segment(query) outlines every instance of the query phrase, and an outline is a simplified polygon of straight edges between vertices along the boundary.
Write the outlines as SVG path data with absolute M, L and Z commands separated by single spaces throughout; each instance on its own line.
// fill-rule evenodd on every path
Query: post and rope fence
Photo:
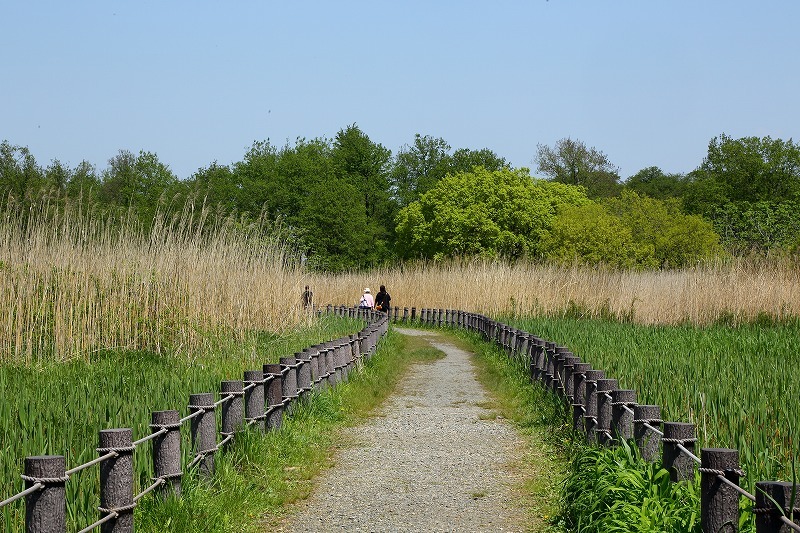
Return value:
M 373 356 L 380 340 L 388 331 L 390 317 L 373 311 L 361 312 L 342 306 L 327 306 L 327 312 L 342 316 L 363 318 L 368 325 L 355 334 L 307 348 L 293 357 L 280 358 L 280 364 L 264 364 L 262 370 L 244 371 L 243 380 L 222 381 L 218 401 L 213 393 L 191 394 L 187 406 L 188 414 L 182 418 L 177 410 L 155 411 L 151 413 L 150 434 L 134 441 L 130 427 L 100 430 L 96 458 L 70 469 L 66 469 L 66 457 L 57 455 L 25 457 L 22 476 L 24 490 L 0 502 L 0 508 L 25 499 L 25 530 L 30 533 L 60 533 L 66 531 L 66 485 L 74 474 L 96 465 L 100 468 L 100 503 L 97 520 L 78 532 L 87 533 L 97 528 L 104 532 L 125 533 L 134 531 L 133 513 L 138 501 L 149 493 L 180 496 L 182 479 L 186 471 L 192 470 L 203 477 L 214 474 L 214 454 L 232 444 L 238 432 L 248 426 L 263 431 L 280 429 L 284 416 L 290 416 L 296 402 L 315 391 L 321 391 L 343 381 Z M 151 484 L 135 495 L 133 453 L 137 448 L 151 441 L 154 477 Z M 181 427 L 189 423 L 193 458 L 181 468 Z M 221 408 L 221 427 L 218 433 L 215 411 Z
M 412 318 L 411 322 L 431 327 L 456 327 L 479 333 L 488 341 L 494 343 L 510 357 L 525 364 L 531 380 L 562 398 L 572 413 L 572 428 L 589 442 L 604 446 L 616 446 L 623 442 L 634 441 L 644 460 L 651 462 L 660 459 L 673 482 L 693 479 L 696 467 L 701 477 L 701 527 L 704 532 L 738 532 L 740 496 L 752 501 L 756 533 L 786 533 L 800 530 L 800 485 L 781 481 L 760 481 L 755 483 L 756 494 L 751 494 L 738 484 L 744 473 L 740 468 L 738 449 L 704 448 L 696 455 L 696 428 L 694 424 L 662 420 L 660 405 L 638 405 L 636 391 L 620 388 L 618 382 L 573 354 L 569 349 L 479 314 L 449 310 L 421 308 L 418 323 Z

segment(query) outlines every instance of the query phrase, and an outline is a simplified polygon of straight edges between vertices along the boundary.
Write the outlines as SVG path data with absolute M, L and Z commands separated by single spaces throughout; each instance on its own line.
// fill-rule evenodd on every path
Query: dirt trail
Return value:
M 367 424 L 349 430 L 352 443 L 336 456 L 334 466 L 321 474 L 312 495 L 284 520 L 282 531 L 525 531 L 524 514 L 514 494 L 514 487 L 519 485 L 510 464 L 521 456 L 523 443 L 513 427 L 490 410 L 490 398 L 476 380 L 469 353 L 457 348 L 435 333 L 396 328 L 401 334 L 425 336 L 431 344 L 445 353 L 446 358 L 413 367 L 394 393 Z

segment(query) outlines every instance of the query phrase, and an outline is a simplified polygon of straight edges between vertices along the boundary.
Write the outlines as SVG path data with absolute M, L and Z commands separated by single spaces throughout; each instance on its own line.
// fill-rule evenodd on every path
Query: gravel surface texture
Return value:
M 520 457 L 523 443 L 513 427 L 491 410 L 491 399 L 475 377 L 470 354 L 448 343 L 435 333 L 395 328 L 401 334 L 427 336 L 432 345 L 446 353 L 446 357 L 435 362 L 414 366 L 391 397 L 365 425 L 349 429 L 351 444 L 337 453 L 334 466 L 321 475 L 311 496 L 297 506 L 283 522 L 282 531 L 371 531 L 525 531 L 524 512 L 513 493 L 518 483 L 511 464 Z

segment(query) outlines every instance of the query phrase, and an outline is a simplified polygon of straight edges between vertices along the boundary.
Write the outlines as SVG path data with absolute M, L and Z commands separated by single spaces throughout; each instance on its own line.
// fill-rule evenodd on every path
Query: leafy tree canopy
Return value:
M 633 191 L 640 195 L 645 195 L 657 199 L 664 200 L 670 198 L 679 198 L 683 196 L 686 188 L 686 178 L 681 174 L 666 174 L 658 166 L 652 166 L 641 170 L 626 180 L 624 184 L 625 188 Z
M 535 256 L 538 252 L 539 236 L 547 228 L 559 209 L 566 205 L 581 205 L 589 201 L 583 188 L 532 179 L 527 170 L 515 170 L 504 169 L 491 171 L 477 166 L 470 172 L 462 172 L 444 177 L 430 190 L 400 211 L 397 218 L 397 244 L 400 255 L 404 257 L 438 258 L 463 255 L 505 256 L 513 258 L 527 256 Z
M 590 198 L 608 197 L 617 194 L 619 190 L 619 169 L 611 163 L 606 154 L 592 147 L 587 147 L 582 141 L 565 138 L 558 141 L 554 147 L 538 144 L 535 160 L 537 164 L 538 171 L 555 181 L 573 185 L 580 185 L 585 187 Z

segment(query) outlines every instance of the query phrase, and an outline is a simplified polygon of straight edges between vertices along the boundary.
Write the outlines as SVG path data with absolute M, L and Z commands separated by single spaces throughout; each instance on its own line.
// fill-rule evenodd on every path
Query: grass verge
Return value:
M 218 456 L 216 475 L 206 480 L 190 477 L 181 499 L 149 499 L 136 509 L 137 531 L 205 532 L 263 531 L 268 523 L 276 522 L 285 512 L 286 505 L 307 497 L 313 487 L 313 477 L 329 464 L 334 448 L 348 445 L 343 439 L 341 429 L 366 417 L 391 393 L 410 365 L 418 362 L 431 361 L 443 356 L 442 352 L 431 347 L 423 341 L 390 332 L 381 343 L 375 356 L 366 363 L 360 372 L 351 373 L 349 381 L 317 394 L 299 404 L 292 417 L 286 418 L 281 430 L 264 433 L 249 431 L 240 435 L 231 450 Z

